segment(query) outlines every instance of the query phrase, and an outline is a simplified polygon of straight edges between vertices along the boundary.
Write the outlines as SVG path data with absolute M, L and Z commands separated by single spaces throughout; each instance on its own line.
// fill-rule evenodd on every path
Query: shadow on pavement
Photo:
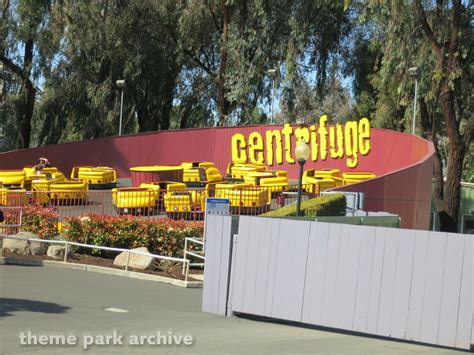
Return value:
M 60 305 L 55 303 L 35 301 L 30 300 L 26 299 L 6 298 L 0 298 L 0 317 L 11 316 L 13 312 L 24 311 L 32 312 L 51 313 L 64 313 L 71 308 L 69 307 Z

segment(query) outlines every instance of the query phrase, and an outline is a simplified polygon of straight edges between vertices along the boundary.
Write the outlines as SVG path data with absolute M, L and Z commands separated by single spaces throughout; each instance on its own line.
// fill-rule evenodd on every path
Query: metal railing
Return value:
M 25 240 L 43 243 L 54 244 L 65 244 L 64 257 L 63 262 L 67 264 L 67 259 L 69 252 L 70 246 L 74 246 L 93 249 L 97 249 L 110 251 L 121 252 L 127 252 L 127 259 L 125 267 L 125 271 L 128 271 L 130 258 L 130 253 L 151 257 L 155 259 L 161 260 L 174 261 L 183 264 L 182 273 L 185 277 L 185 281 L 187 282 L 189 273 L 190 261 L 184 258 L 171 257 L 148 253 L 145 253 L 133 250 L 127 249 L 109 247 L 93 245 L 85 244 L 74 242 L 58 240 L 49 240 L 33 238 L 25 238 L 17 237 L 10 235 L 0 235 L 0 238 L 4 239 Z
M 199 259 L 203 261 L 201 262 L 197 262 L 188 264 L 191 266 L 197 266 L 204 267 L 205 260 L 204 239 L 202 238 L 198 238 L 186 237 L 185 239 L 185 243 L 183 253 L 183 258 L 189 260 L 188 256 L 194 257 Z M 188 250 L 188 245 L 189 245 L 193 243 L 199 245 L 202 250 L 200 251 L 193 250 L 191 251 Z M 184 272 L 184 263 L 183 265 L 183 274 Z
M 205 219 L 205 197 L 215 197 L 226 198 L 230 200 L 230 211 L 232 215 L 259 215 L 295 202 L 297 187 L 292 185 L 274 186 L 232 187 L 230 184 L 228 188 L 188 188 L 177 191 L 170 191 L 162 190 L 158 191 L 133 189 L 115 192 L 109 190 L 105 191 L 98 191 L 94 190 L 85 192 L 69 191 L 61 191 L 61 195 L 54 191 L 41 191 L 23 192 L 21 199 L 21 205 L 39 205 L 55 209 L 59 216 L 60 223 L 69 217 L 79 217 L 92 214 L 106 216 L 113 216 L 126 215 L 147 218 L 167 218 L 196 221 Z M 319 190 L 313 185 L 303 185 L 304 194 L 302 199 L 319 196 Z

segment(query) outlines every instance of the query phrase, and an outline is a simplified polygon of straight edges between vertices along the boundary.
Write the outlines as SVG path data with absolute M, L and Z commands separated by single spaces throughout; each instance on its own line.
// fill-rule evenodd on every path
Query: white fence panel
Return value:
M 308 246 L 310 223 L 300 221 L 288 220 L 282 220 L 280 224 L 280 230 L 278 236 L 278 242 L 276 271 L 273 293 L 273 298 L 272 317 L 288 320 L 297 321 L 301 321 L 301 314 L 303 303 L 303 297 L 305 278 L 306 259 Z
M 226 216 L 208 215 L 206 218 L 205 238 L 206 242 L 206 254 L 204 280 L 205 286 L 203 292 L 202 311 L 222 315 L 226 314 L 228 296 L 229 276 L 231 257 L 230 257 L 232 241 L 232 216 Z
M 302 317 L 302 322 L 306 323 L 315 324 L 321 323 L 322 314 L 323 294 L 325 279 L 327 273 L 326 270 L 328 252 L 327 252 L 329 237 L 329 224 L 325 223 L 313 222 L 311 228 L 311 234 L 309 240 L 305 277 L 305 288 Z
M 361 240 L 360 251 L 360 257 L 358 275 L 357 290 L 352 329 L 361 332 L 366 332 L 367 330 L 368 317 L 370 304 L 371 278 L 372 279 L 375 242 L 375 237 L 376 229 L 369 227 L 362 227 L 353 231 L 354 235 L 358 236 Z
M 469 349 L 473 335 L 473 270 L 472 237 L 465 235 L 375 227 L 334 224 L 254 217 L 240 217 L 239 232 L 232 262 L 232 281 L 230 299 L 233 311 L 270 317 L 408 340 Z M 209 268 L 226 268 L 226 263 L 221 259 L 209 257 L 208 252 L 215 253 L 226 249 L 225 239 L 214 238 L 213 246 L 207 241 L 205 290 L 204 297 L 212 297 L 218 300 L 210 303 L 219 315 L 222 308 L 222 272 L 217 286 L 211 277 L 210 285 L 206 285 Z

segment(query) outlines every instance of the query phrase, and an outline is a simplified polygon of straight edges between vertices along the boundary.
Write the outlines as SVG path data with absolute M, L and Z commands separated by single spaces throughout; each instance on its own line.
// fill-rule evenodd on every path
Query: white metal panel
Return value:
M 302 322 L 313 324 L 321 324 L 321 320 L 323 296 L 323 287 L 327 273 L 326 266 L 328 252 L 327 251 L 329 236 L 329 223 L 312 222 L 311 226 L 306 269 L 305 287 L 303 307 L 302 318 Z
M 236 248 L 235 259 L 232 264 L 233 271 L 233 282 L 231 300 L 232 310 L 236 312 L 242 312 L 243 306 L 243 299 L 245 288 L 245 277 L 247 258 L 248 242 L 250 231 L 251 219 L 247 216 L 241 216 L 239 220 L 239 230 L 237 240 L 233 247 Z
M 232 307 L 236 311 L 313 324 L 436 344 L 469 348 L 472 334 L 473 301 L 472 296 L 472 241 L 463 236 L 430 232 L 367 227 L 285 220 L 241 217 L 236 256 L 233 262 L 234 280 L 232 294 Z M 227 248 L 221 244 L 222 251 Z
M 232 237 L 232 216 L 222 216 L 219 221 L 222 227 L 220 233 L 220 241 L 221 239 L 219 254 L 220 258 L 218 267 L 220 271 L 219 275 L 218 296 L 218 308 L 217 313 L 222 315 L 226 315 L 227 306 L 228 292 L 230 264 L 231 243 Z
M 217 224 L 215 220 L 209 222 L 205 229 L 205 239 L 210 241 L 210 242 L 206 249 L 208 256 L 206 266 L 209 270 L 209 272 L 204 274 L 204 278 L 203 301 L 202 308 L 204 312 L 217 313 L 217 298 L 215 297 L 217 288 L 217 280 L 219 271 L 217 262 L 218 258 L 217 248 L 219 248 L 220 240 L 217 240 L 217 233 L 214 232 L 217 227 Z
M 473 246 L 474 240 L 471 235 L 464 235 L 464 241 L 465 239 L 463 258 L 461 284 L 458 316 L 456 338 L 456 347 L 467 349 L 470 348 L 473 325 L 473 313 L 474 309 L 473 304 L 474 300 L 473 289 L 473 279 L 474 275 L 473 270 L 474 265 L 473 260 L 473 253 L 474 249 Z
M 244 288 L 242 310 L 246 313 L 255 313 L 254 307 L 255 293 L 258 286 L 256 283 L 257 275 L 258 274 L 262 273 L 262 270 L 257 270 L 257 266 L 260 246 L 260 238 L 265 232 L 265 219 L 261 218 L 250 217 L 249 231 L 247 241 L 247 256 L 245 265 Z
M 249 235 L 245 282 L 245 291 L 243 303 L 243 309 L 248 313 L 263 315 L 267 273 L 268 254 L 269 250 L 268 245 L 268 237 L 266 233 L 266 226 L 269 219 L 267 218 L 252 217 L 251 220 L 250 235 Z M 256 307 L 257 297 L 260 303 L 259 307 Z
M 360 227 L 351 225 L 342 225 L 339 252 L 339 258 L 337 270 L 337 274 L 335 296 L 333 300 L 334 304 L 333 323 L 336 327 L 343 329 L 351 330 L 353 321 L 357 287 L 357 281 L 359 262 L 359 251 L 361 239 L 357 232 Z
M 415 231 L 415 245 L 413 263 L 413 269 L 412 274 L 407 328 L 406 340 L 420 341 L 421 325 L 423 310 L 423 301 L 424 297 L 428 257 L 430 250 L 430 236 L 429 232 L 423 231 Z
M 329 229 L 329 238 L 327 252 L 326 273 L 324 281 L 323 290 L 321 325 L 329 326 L 333 326 L 335 322 L 333 316 L 335 309 L 334 299 L 335 297 L 337 274 L 337 269 L 339 258 L 339 250 L 341 234 L 341 225 L 331 223 Z
M 464 244 L 464 237 L 460 235 L 452 234 L 447 235 L 443 283 L 442 285 L 441 308 L 437 344 L 455 347 L 456 343 L 456 331 L 458 318 L 462 271 Z
M 394 229 L 387 229 L 385 239 L 385 247 L 383 265 L 381 289 L 378 314 L 377 329 L 377 335 L 391 336 L 391 326 L 392 310 L 395 282 L 395 277 L 397 266 L 397 255 L 398 239 L 397 234 L 398 230 Z
M 355 233 L 361 238 L 360 253 L 360 258 L 358 272 L 358 279 L 355 306 L 352 329 L 359 332 L 367 332 L 367 325 L 369 309 L 369 300 L 373 261 L 374 257 L 375 237 L 375 233 L 376 229 L 372 227 L 359 227 Z
M 398 243 L 397 252 L 397 265 L 394 284 L 391 321 L 390 328 L 390 336 L 405 340 L 407 334 L 408 312 L 409 308 L 410 293 L 412 273 L 415 242 L 415 231 L 411 230 L 394 230 L 396 231 Z
M 269 254 L 267 266 L 267 278 L 266 285 L 265 298 L 264 315 L 270 317 L 272 313 L 273 305 L 273 297 L 274 287 L 276 275 L 276 266 L 278 261 L 277 256 L 279 240 L 280 226 L 280 219 L 269 219 L 269 223 L 267 224 L 266 235 L 267 239 L 271 241 L 269 245 L 268 244 Z
M 374 245 L 372 268 L 369 296 L 369 307 L 367 321 L 367 332 L 371 334 L 376 334 L 377 330 L 377 326 L 382 279 L 385 247 L 385 242 L 386 240 L 385 235 L 387 230 L 386 228 L 376 227 L 375 246 Z
M 222 218 L 217 216 L 213 216 L 206 222 L 207 224 L 205 229 L 206 237 L 206 242 L 209 242 L 206 248 L 206 260 L 204 280 L 203 299 L 202 308 L 204 312 L 219 314 L 219 284 L 221 269 L 220 270 L 221 246 L 222 242 L 221 235 L 218 231 L 222 230 Z
M 273 294 L 273 302 L 272 317 L 295 321 L 301 321 L 306 262 L 309 234 L 310 223 L 304 221 L 286 220 L 282 220 L 280 224 L 279 243 L 278 247 L 276 273 Z
M 423 307 L 422 320 L 420 336 L 420 341 L 429 343 L 436 344 L 437 340 L 440 316 L 441 304 L 441 296 L 443 277 L 446 246 L 446 240 L 447 234 L 438 232 L 430 232 L 430 249 L 427 262 L 427 267 Z

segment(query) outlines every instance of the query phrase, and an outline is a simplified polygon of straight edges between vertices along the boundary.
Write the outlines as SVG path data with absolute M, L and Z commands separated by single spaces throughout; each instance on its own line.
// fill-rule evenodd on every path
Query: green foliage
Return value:
M 301 202 L 301 210 L 302 216 L 313 218 L 317 216 L 344 216 L 346 209 L 346 202 L 345 195 L 341 194 L 330 194 Z M 272 217 L 277 217 L 296 216 L 296 205 L 292 204 L 273 211 L 262 214 L 261 216 Z
M 147 247 L 151 253 L 167 256 L 173 256 L 178 257 L 182 255 L 185 237 L 202 237 L 203 233 L 203 224 L 198 222 L 176 221 L 167 219 L 149 220 L 138 219 L 133 217 L 127 216 L 113 217 L 107 216 L 91 215 L 87 217 L 77 218 L 68 218 L 63 225 L 63 237 L 68 240 L 85 244 L 96 245 L 128 249 L 142 247 Z M 97 249 L 91 249 L 85 248 L 80 250 L 81 253 L 85 253 L 108 256 L 116 254 Z

